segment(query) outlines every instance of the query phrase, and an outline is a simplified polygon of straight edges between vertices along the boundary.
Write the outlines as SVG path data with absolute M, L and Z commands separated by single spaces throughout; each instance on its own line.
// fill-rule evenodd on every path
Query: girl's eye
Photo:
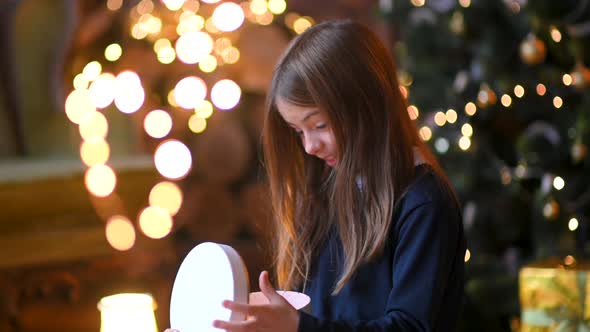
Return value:
M 323 129 L 327 128 L 327 125 L 324 123 L 320 124 L 319 124 L 315 127 L 318 129 Z

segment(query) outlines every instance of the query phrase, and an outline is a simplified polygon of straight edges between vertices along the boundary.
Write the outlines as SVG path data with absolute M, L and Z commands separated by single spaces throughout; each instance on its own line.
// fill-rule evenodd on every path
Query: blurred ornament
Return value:
M 581 142 L 577 142 L 575 143 L 574 143 L 571 149 L 571 153 L 572 159 L 575 163 L 578 163 L 585 159 L 587 155 L 588 151 L 588 149 L 586 145 Z
M 520 56 L 524 63 L 531 65 L 535 65 L 540 63 L 544 61 L 547 53 L 547 50 L 545 44 L 533 34 L 531 32 L 523 41 L 520 46 Z
M 478 58 L 474 58 L 470 66 L 470 75 L 473 80 L 476 81 L 482 80 L 483 72 L 483 67 L 481 62 Z
M 463 70 L 459 71 L 455 77 L 453 84 L 453 88 L 457 93 L 461 93 L 466 90 L 465 89 L 470 81 L 469 73 L 467 71 Z
M 562 151 L 559 147 L 562 141 L 562 137 L 557 129 L 554 125 L 547 122 L 539 121 L 535 121 L 528 126 L 516 141 L 516 151 L 525 164 L 531 167 L 539 167 L 546 169 L 554 167 L 561 162 Z
M 551 221 L 555 220 L 558 217 L 560 210 L 559 204 L 553 199 L 551 199 L 544 205 L 543 209 L 543 213 L 544 217 Z
M 407 71 L 404 70 L 400 70 L 398 75 L 398 79 L 400 83 L 404 86 L 409 86 L 413 84 L 413 78 L 411 74 Z
M 479 107 L 483 108 L 488 106 L 493 105 L 497 102 L 497 96 L 495 92 L 490 88 L 488 84 L 484 83 L 482 83 L 480 87 L 480 90 L 478 94 L 477 101 Z
M 464 33 L 465 29 L 465 22 L 463 14 L 459 11 L 455 11 L 452 16 L 450 20 L 449 27 L 450 25 L 450 30 L 457 35 L 461 35 Z
M 504 0 L 504 3 L 507 8 L 512 12 L 516 14 L 517 13 L 521 10 L 522 5 L 527 1 L 525 0 Z
M 572 82 L 574 86 L 578 88 L 582 88 L 587 87 L 590 83 L 590 69 L 589 69 L 581 63 L 578 63 L 574 69 L 574 70 L 570 75 L 572 78 Z

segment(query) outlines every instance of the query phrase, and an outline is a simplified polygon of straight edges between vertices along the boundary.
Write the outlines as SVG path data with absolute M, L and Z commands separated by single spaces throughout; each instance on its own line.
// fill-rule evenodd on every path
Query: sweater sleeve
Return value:
M 392 277 L 393 285 L 389 293 L 386 311 L 383 316 L 373 320 L 356 322 L 323 320 L 304 312 L 300 313 L 298 332 L 332 332 L 423 331 L 432 331 L 436 325 L 442 306 L 459 305 L 461 299 L 448 299 L 443 303 L 445 292 L 456 260 L 460 254 L 462 232 L 460 214 L 445 199 L 441 202 L 429 200 L 418 205 L 400 217 L 394 226 L 397 237 L 393 259 Z

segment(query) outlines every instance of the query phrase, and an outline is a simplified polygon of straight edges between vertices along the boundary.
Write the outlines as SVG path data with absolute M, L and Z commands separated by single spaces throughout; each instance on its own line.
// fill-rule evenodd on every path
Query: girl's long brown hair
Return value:
M 269 179 L 272 204 L 276 228 L 274 252 L 278 285 L 282 289 L 290 289 L 301 286 L 332 225 L 336 225 L 343 247 L 345 258 L 341 276 L 332 293 L 338 293 L 360 265 L 373 259 L 383 251 L 391 225 L 394 206 L 414 177 L 413 147 L 417 148 L 431 167 L 443 180 L 445 187 L 452 191 L 447 179 L 431 152 L 419 137 L 415 125 L 408 115 L 406 102 L 400 92 L 394 62 L 389 52 L 374 33 L 363 25 L 349 21 L 325 22 L 311 27 L 292 41 L 275 68 L 267 101 L 267 110 L 263 134 L 264 161 Z M 277 98 L 299 106 L 318 107 L 327 113 L 339 150 L 337 168 L 331 169 L 322 161 L 305 153 L 299 138 L 286 124 L 279 113 L 276 104 Z M 359 189 L 359 178 L 363 183 Z

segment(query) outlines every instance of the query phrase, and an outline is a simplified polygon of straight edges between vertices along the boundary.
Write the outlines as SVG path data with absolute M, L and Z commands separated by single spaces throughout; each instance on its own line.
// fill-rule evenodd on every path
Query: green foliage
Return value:
M 464 221 L 471 257 L 467 264 L 467 308 L 461 324 L 461 330 L 501 331 L 510 330 L 511 319 L 519 316 L 517 275 L 521 265 L 547 256 L 588 255 L 588 226 L 590 221 L 590 164 L 587 149 L 590 144 L 590 74 L 582 72 L 590 63 L 590 33 L 580 28 L 590 21 L 590 7 L 577 0 L 558 1 L 548 0 L 471 0 L 469 6 L 463 7 L 456 1 L 427 2 L 424 6 L 416 7 L 409 1 L 394 1 L 393 11 L 381 15 L 389 22 L 396 37 L 394 48 L 401 72 L 400 82 L 405 83 L 409 91 L 409 102 L 419 108 L 418 126 L 431 128 L 433 135 L 430 142 L 454 184 L 464 205 Z M 435 125 L 434 115 L 449 109 L 457 110 L 457 122 Z M 465 152 L 458 145 L 464 123 L 474 128 L 469 147 Z M 478 105 L 476 115 L 470 116 L 464 110 L 469 101 Z M 569 220 L 574 217 L 579 221 L 579 228 L 573 232 L 568 229 Z M 564 189 L 554 187 L 553 180 L 558 176 L 565 181 Z M 523 86 L 524 95 L 518 97 L 514 90 L 517 85 Z M 564 73 L 574 78 L 573 84 L 565 85 Z M 541 83 L 545 89 L 544 93 L 537 92 Z M 551 35 L 559 30 L 561 39 Z

